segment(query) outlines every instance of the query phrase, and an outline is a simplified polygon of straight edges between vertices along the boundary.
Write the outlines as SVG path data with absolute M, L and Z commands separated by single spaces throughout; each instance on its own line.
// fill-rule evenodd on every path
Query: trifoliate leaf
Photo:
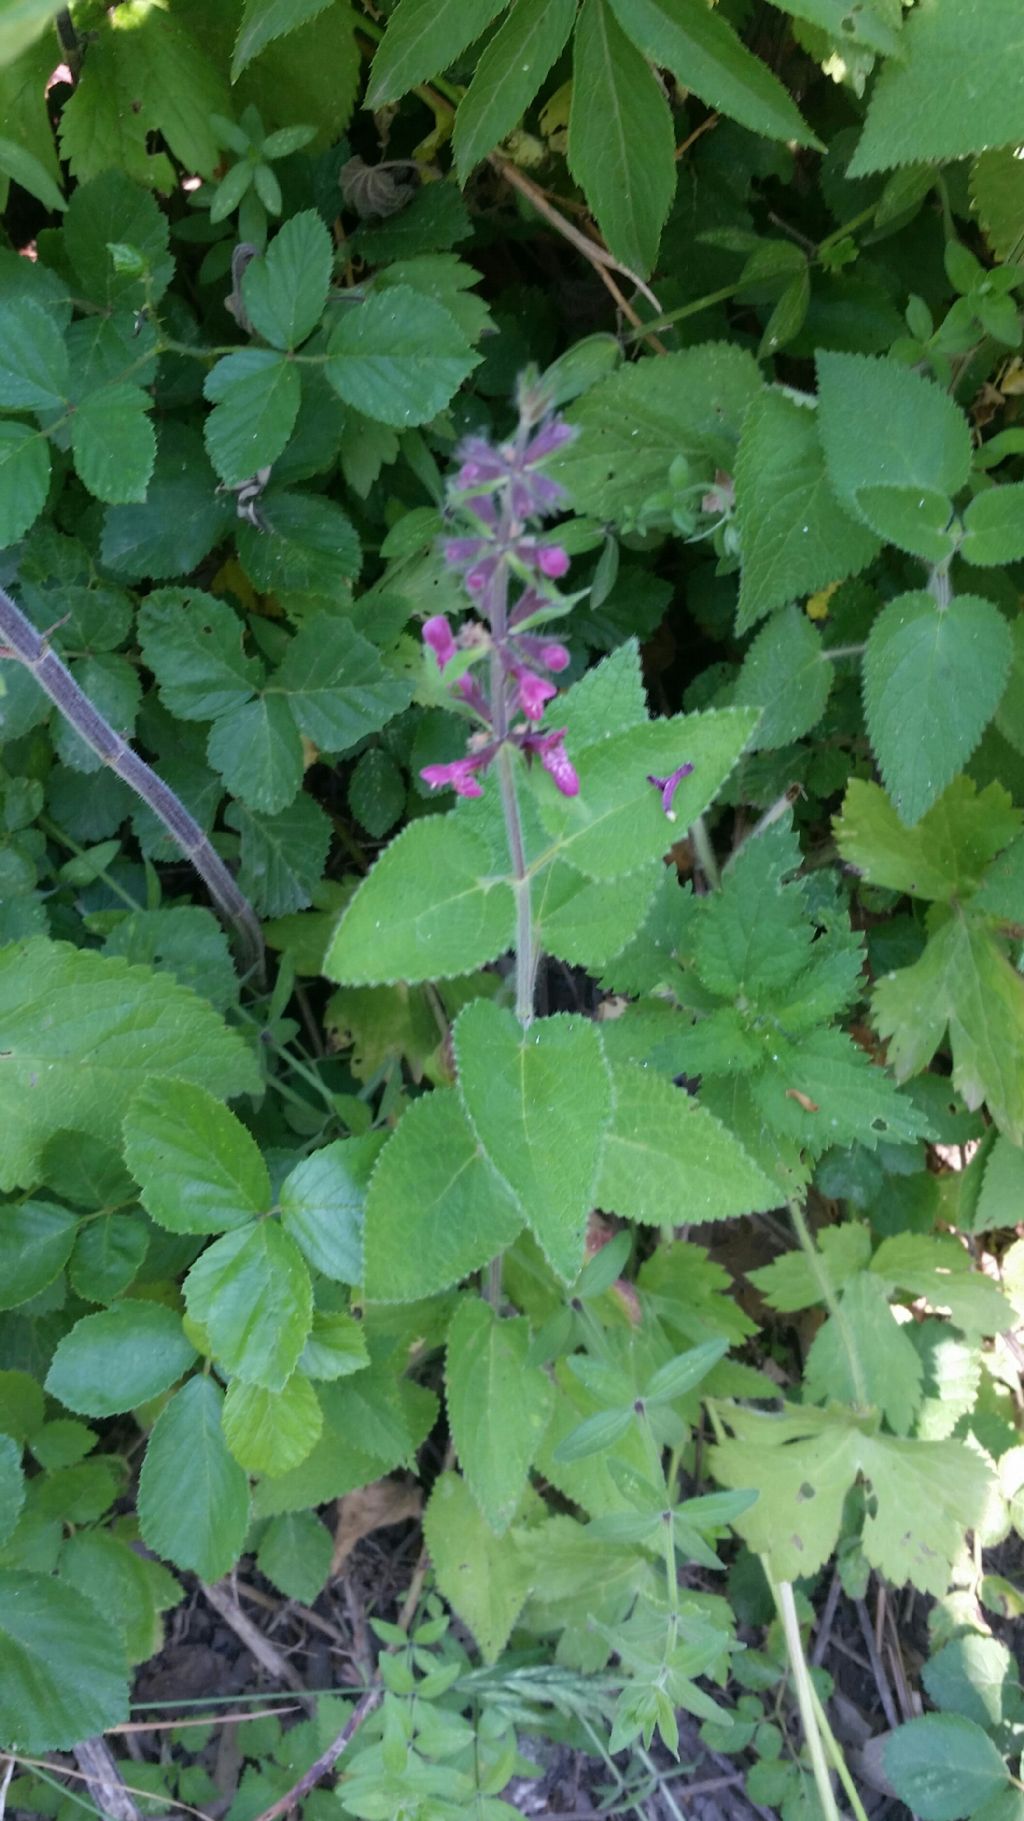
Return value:
M 113 1625 L 103 1619 L 91 1599 L 52 1575 L 0 1572 L 0 1739 L 5 1749 L 33 1754 L 71 1749 L 82 1740 L 124 1722 L 128 1712 L 128 1666 L 122 1641 Z
M 483 1153 L 454 1092 L 440 1089 L 412 1103 L 383 1152 L 371 1182 L 366 1207 L 364 1241 L 366 1294 L 375 1302 L 417 1301 L 458 1282 L 471 1271 L 482 1267 L 514 1240 L 524 1223 L 523 1212 Z
M 767 390 L 754 399 L 744 421 L 735 474 L 737 519 L 741 543 L 741 581 L 737 627 L 741 634 L 772 609 L 796 601 L 828 584 L 862 571 L 878 551 L 879 539 L 848 513 L 840 503 L 827 476 L 816 413 L 775 391 Z
M 224 1437 L 233 1456 L 248 1472 L 278 1476 L 295 1468 L 310 1454 L 322 1431 L 322 1415 L 314 1388 L 301 1371 L 294 1371 L 279 1391 L 233 1379 L 228 1386 L 222 1416 Z
M 150 1437 L 139 1482 L 138 1511 L 142 1537 L 151 1549 L 207 1581 L 216 1581 L 233 1567 L 241 1552 L 249 1523 L 249 1495 L 246 1474 L 228 1452 L 222 1429 L 223 1394 L 213 1378 L 200 1374 L 190 1379 L 159 1415 Z
M 264 1161 L 252 1137 L 236 1116 L 203 1089 L 177 1080 L 145 1088 L 130 1102 L 124 1122 L 125 1159 L 141 1190 L 142 1202 L 153 1219 L 171 1232 L 197 1234 L 216 1233 L 244 1226 L 271 1208 L 271 1186 Z
M 190 1317 L 205 1329 L 216 1357 L 228 1371 L 248 1383 L 274 1391 L 282 1390 L 297 1363 L 312 1323 L 312 1290 L 308 1271 L 296 1243 L 276 1221 L 270 1219 L 226 1234 L 205 1250 L 189 1272 L 183 1288 Z
M 271 699 L 279 692 L 287 701 L 298 728 L 323 752 L 339 753 L 355 745 L 409 705 L 413 681 L 385 668 L 379 650 L 344 617 L 324 614 L 307 620 L 290 643 L 283 662 L 273 678 L 267 693 Z
M 293 349 L 306 339 L 320 319 L 325 307 L 334 253 L 329 234 L 319 215 L 311 209 L 290 217 L 265 252 L 249 262 L 242 277 L 242 294 L 245 310 L 258 334 L 278 349 Z
M 962 595 L 942 609 L 928 592 L 904 594 L 889 602 L 871 630 L 863 665 L 864 702 L 869 735 L 887 787 L 903 820 L 911 825 L 919 821 L 970 756 L 998 704 L 1008 677 L 1012 652 L 1010 632 L 998 608 L 980 596 Z
M 281 355 L 270 350 L 250 348 L 222 357 L 207 375 L 203 392 L 216 406 L 204 422 L 204 437 L 212 463 L 225 487 L 238 487 L 261 469 L 271 467 L 289 442 L 299 410 L 301 390 L 298 368 Z
M 554 1396 L 549 1379 L 539 1367 L 529 1364 L 530 1330 L 525 1317 L 500 1318 L 484 1301 L 474 1297 L 461 1301 L 448 1333 L 446 1360 L 446 1403 L 458 1460 L 477 1505 L 496 1535 L 505 1535 L 514 1518 L 550 1417 Z M 495 1424 L 494 1411 L 503 1411 L 502 1423 Z
M 46 1389 L 70 1410 L 89 1416 L 103 1417 L 134 1409 L 168 1389 L 194 1362 L 197 1352 L 183 1332 L 180 1316 L 173 1310 L 153 1302 L 130 1299 L 79 1320 L 58 1344 L 46 1381 Z
M 259 1072 L 250 1051 L 205 1002 L 161 973 L 41 938 L 0 950 L 0 1047 L 7 1055 L 0 1081 L 0 1108 L 4 1133 L 0 1187 L 9 1188 L 33 1182 L 41 1147 L 58 1131 L 84 1131 L 116 1147 L 129 1101 L 149 1077 L 191 1081 L 224 1097 L 259 1090 Z
M 345 402 L 371 419 L 403 429 L 430 421 L 448 404 L 458 388 L 479 361 L 452 315 L 441 305 L 406 286 L 397 285 L 367 296 L 360 304 L 348 306 L 330 334 L 325 375 Z

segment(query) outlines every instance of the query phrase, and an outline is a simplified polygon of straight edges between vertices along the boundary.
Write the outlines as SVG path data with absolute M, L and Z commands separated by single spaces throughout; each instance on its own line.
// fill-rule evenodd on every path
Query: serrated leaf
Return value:
M 46 1381 L 46 1389 L 67 1408 L 84 1415 L 104 1417 L 134 1409 L 171 1387 L 196 1359 L 196 1351 L 183 1332 L 179 1314 L 157 1303 L 130 1299 L 80 1319 L 58 1344 Z
M 874 1510 L 865 1518 L 861 1546 L 871 1566 L 897 1586 L 906 1582 L 942 1598 L 952 1565 L 963 1545 L 964 1531 L 979 1523 L 989 1494 L 988 1473 L 979 1456 L 961 1442 L 904 1440 L 868 1432 L 851 1412 L 789 1406 L 776 1416 L 718 1405 L 734 1438 L 711 1448 L 712 1473 L 722 1486 L 758 1489 L 758 1501 L 733 1524 L 754 1552 L 765 1557 L 774 1577 L 793 1580 L 811 1575 L 829 1558 L 838 1540 L 846 1492 L 860 1475 L 874 1494 Z
M 120 1296 L 137 1275 L 148 1250 L 149 1229 L 137 1211 L 133 1214 L 109 1213 L 82 1224 L 78 1231 L 68 1268 L 70 1282 L 77 1294 L 89 1302 L 110 1303 Z
M 207 741 L 207 758 L 231 794 L 262 814 L 274 815 L 293 802 L 301 786 L 304 773 L 302 743 L 287 701 L 277 694 L 261 693 L 258 697 L 228 711 L 215 722 Z
M 453 1031 L 460 1096 L 485 1155 L 516 1198 L 555 1273 L 566 1283 L 573 1282 L 582 1268 L 587 1218 L 594 1203 L 594 1178 L 612 1111 L 611 1083 L 596 1026 L 584 1018 L 561 1016 L 541 1020 L 524 1031 L 512 1013 L 480 998 L 464 1008 Z
M 971 1110 L 985 1102 L 996 1124 L 1017 1144 L 1024 1144 L 1024 981 L 1011 964 L 998 940 L 989 931 L 954 916 L 932 936 L 919 962 L 879 979 L 873 995 L 873 1017 L 880 1034 L 889 1040 L 888 1057 L 898 1080 L 903 1080 L 924 1068 L 942 1039 L 948 1024 L 953 1058 L 952 1082 Z
M 881 53 L 899 57 L 902 53 L 900 5 L 893 6 L 890 0 L 878 0 L 878 4 L 867 3 L 851 11 L 847 0 L 773 0 L 785 13 L 819 27 L 841 46 L 849 44 L 858 48 L 865 47 Z
M 739 1143 L 709 1112 L 668 1081 L 636 1065 L 626 1064 L 612 1067 L 615 1106 L 600 1165 L 595 1192 L 595 1205 L 647 1224 L 699 1223 L 777 1206 L 778 1190 L 748 1157 Z
M 271 1520 L 261 1540 L 257 1556 L 257 1563 L 261 1573 L 288 1598 L 311 1604 L 326 1584 L 330 1570 L 333 1547 L 332 1536 L 313 1511 L 300 1511 L 282 1515 Z
M 570 754 L 580 779 L 579 795 L 570 799 L 560 796 L 545 773 L 535 771 L 529 779 L 540 817 L 557 846 L 556 854 L 593 879 L 614 879 L 663 854 L 674 838 L 674 828 L 685 829 L 707 808 L 743 751 L 758 722 L 756 710 L 728 709 L 650 721 Z M 664 813 L 659 790 L 648 782 L 649 775 L 665 777 L 688 762 L 694 771 L 681 780 L 672 802 L 672 821 Z
M 150 1436 L 139 1482 L 138 1513 L 143 1539 L 156 1553 L 212 1583 L 230 1570 L 241 1553 L 249 1523 L 249 1494 L 246 1474 L 228 1452 L 222 1429 L 223 1393 L 213 1379 L 200 1373 L 188 1381 L 160 1414 Z
M 159 580 L 191 572 L 236 522 L 234 502 L 216 492 L 217 482 L 200 435 L 189 426 L 166 421 L 162 426 L 156 462 L 144 504 L 112 506 L 106 511 L 101 543 L 103 565 L 123 578 Z
M 877 785 L 856 778 L 849 783 L 841 817 L 833 823 L 841 856 L 872 884 L 923 898 L 946 902 L 955 895 L 970 893 L 980 882 L 991 859 L 1019 833 L 1023 818 L 1002 786 L 994 782 L 979 792 L 973 779 L 961 776 L 952 783 L 911 832 L 902 824 L 891 801 Z
M 921 1399 L 923 1367 L 914 1347 L 892 1314 L 884 1285 L 861 1271 L 853 1277 L 839 1298 L 839 1316 L 831 1316 L 817 1332 L 805 1360 L 804 1386 L 810 1402 L 833 1401 L 880 1409 L 894 1432 L 904 1436 L 910 1431 Z
M 64 221 L 63 246 L 87 297 L 104 306 L 137 309 L 159 301 L 174 274 L 174 263 L 169 254 L 169 223 L 151 194 L 144 190 L 120 169 L 108 169 L 95 179 L 78 185 L 71 195 Z M 128 243 L 139 253 L 148 268 L 148 279 L 137 271 L 116 269 L 110 251 L 111 244 Z
M 844 511 L 828 479 L 815 413 L 777 392 L 768 389 L 754 399 L 745 417 L 735 472 L 737 518 L 740 534 L 742 567 L 737 629 L 742 634 L 767 612 L 861 571 L 878 552 L 878 538 Z
M 962 1715 L 946 1713 L 922 1715 L 895 1729 L 885 1738 L 884 1759 L 886 1774 L 898 1797 L 923 1821 L 955 1821 L 981 1810 L 983 1804 L 1009 1785 L 1009 1770 L 998 1748 L 979 1723 Z
M 750 1089 L 756 1104 L 774 1131 L 792 1139 L 805 1151 L 816 1155 L 831 1145 L 860 1143 L 872 1150 L 881 1142 L 909 1142 L 927 1135 L 928 1122 L 909 1098 L 898 1094 L 893 1081 L 846 1033 L 833 1027 L 813 1030 L 794 1042 L 780 1032 L 772 1040 L 772 1054 Z
M 244 522 L 238 529 L 238 554 L 244 570 L 259 591 L 281 595 L 314 595 L 335 603 L 346 587 L 358 575 L 361 557 L 359 540 L 349 518 L 333 500 L 298 492 L 270 489 L 261 497 L 262 530 Z
M 178 1080 L 143 1089 L 130 1103 L 124 1122 L 125 1161 L 140 1186 L 142 1202 L 153 1219 L 172 1233 L 211 1234 L 245 1226 L 271 1208 L 271 1186 L 264 1161 L 251 1135 L 232 1113 L 204 1089 Z
M 705 343 L 691 349 L 624 366 L 590 389 L 566 414 L 579 436 L 550 464 L 550 472 L 566 487 L 577 510 L 629 528 L 645 499 L 666 489 L 670 468 L 681 454 L 693 459 L 696 470 L 711 482 L 716 467 L 732 473 L 745 411 L 764 384 L 753 355 L 733 344 Z
M 949 1311 L 951 1321 L 969 1336 L 984 1336 L 1004 1332 L 1013 1325 L 1013 1307 L 989 1278 L 972 1268 L 971 1258 L 958 1241 L 948 1236 L 907 1232 L 884 1239 L 872 1259 L 870 1269 L 893 1294 L 899 1291 L 927 1299 L 932 1305 Z M 1006 1139 L 996 1141 L 1005 1147 Z
M 162 1077 L 194 1082 L 224 1097 L 259 1090 L 259 1070 L 244 1043 L 202 999 L 155 971 L 37 937 L 0 951 L 0 1050 L 7 1052 L 0 1078 L 0 1115 L 5 1133 L 0 1187 L 9 1188 L 34 1181 L 38 1153 L 57 1131 L 86 1131 L 102 1142 L 117 1147 L 128 1102 L 148 1078 Z
M 185 1278 L 184 1293 L 190 1317 L 204 1328 L 217 1358 L 230 1373 L 247 1382 L 275 1392 L 282 1390 L 297 1363 L 312 1323 L 312 1290 L 308 1270 L 295 1242 L 276 1221 L 268 1220 L 226 1234 L 203 1252 Z
M 514 1541 L 496 1537 L 477 1508 L 465 1480 L 448 1471 L 436 1481 L 424 1515 L 424 1535 L 440 1591 L 474 1635 L 486 1662 L 494 1662 L 504 1646 L 528 1592 L 529 1574 Z
M 980 596 L 958 595 L 943 610 L 928 592 L 899 595 L 887 605 L 872 628 L 863 662 L 863 688 L 868 731 L 884 780 L 902 819 L 911 826 L 920 820 L 972 754 L 1004 691 L 1012 655 L 1011 633 L 997 607 Z
M 247 701 L 259 685 L 261 671 L 257 661 L 243 654 L 243 622 L 225 602 L 194 588 L 165 588 L 150 593 L 140 609 L 138 631 L 143 658 L 156 677 L 162 703 L 175 717 L 187 720 L 210 720 Z
M 312 331 L 323 314 L 334 256 L 330 236 L 320 216 L 310 209 L 291 217 L 282 227 L 265 254 L 257 256 L 245 269 L 242 282 L 242 294 L 245 310 L 256 331 L 278 349 L 295 349 Z M 325 0 L 305 0 L 305 5 L 314 4 L 321 11 Z
M 1008 1718 L 1017 1680 L 1014 1662 L 1006 1646 L 990 1636 L 969 1633 L 952 1639 L 933 1654 L 923 1668 L 922 1679 L 932 1701 L 943 1711 L 962 1714 L 984 1728 L 999 1726 Z
M 496 958 L 513 942 L 514 906 L 510 884 L 496 875 L 491 851 L 482 838 L 449 815 L 412 823 L 391 843 L 355 894 L 326 953 L 324 967 L 328 978 L 355 985 L 441 979 L 468 973 Z
M 366 1198 L 372 1170 L 380 1151 L 383 1134 L 373 1133 L 332 1142 L 298 1163 L 285 1179 L 279 1194 L 282 1223 L 316 1271 L 335 1281 L 355 1285 L 362 1280 L 362 1229 Z
M 983 153 L 972 165 L 970 180 L 971 195 L 986 238 L 997 258 L 1006 263 L 1014 263 L 1019 256 L 1024 228 L 1024 163 L 1018 158 L 1014 146 Z
M 0 421 L 0 548 L 6 548 L 20 539 L 36 520 L 46 501 L 50 477 L 49 443 L 41 432 L 24 423 Z
M 205 442 L 213 465 L 226 487 L 235 487 L 252 477 L 260 469 L 272 467 L 290 439 L 299 410 L 301 391 L 298 369 L 284 357 L 270 350 L 250 348 L 223 357 L 206 377 L 204 392 L 216 405 L 204 423 Z
M 576 0 L 515 0 L 510 13 L 489 40 L 476 63 L 473 78 L 457 109 L 453 138 L 453 150 L 461 182 L 465 183 L 473 168 L 516 127 L 567 42 L 577 11 Z
M 895 361 L 847 353 L 824 352 L 817 355 L 820 431 L 831 485 L 847 509 L 886 536 L 886 528 L 873 511 L 872 489 L 925 489 L 928 494 L 952 497 L 965 484 L 971 464 L 971 440 L 967 420 L 948 394 L 930 380 Z
M 30 1300 L 57 1278 L 70 1256 L 77 1229 L 77 1219 L 69 1210 L 48 1202 L 31 1200 L 0 1207 L 0 1308 L 10 1309 Z
M 370 1364 L 362 1324 L 344 1311 L 334 1312 L 314 1310 L 313 1325 L 299 1361 L 300 1368 L 309 1378 L 318 1381 L 339 1379 L 360 1371 Z
M 302 792 L 286 809 L 273 816 L 256 815 L 239 802 L 225 811 L 225 820 L 241 834 L 240 885 L 259 913 L 274 918 L 309 906 L 316 886 L 320 883 L 331 840 L 331 824 L 325 813 L 311 797 Z
M 784 87 L 761 60 L 748 51 L 724 17 L 704 5 L 702 0 L 611 0 L 623 30 L 653 64 L 669 68 L 683 89 L 693 91 L 707 106 L 737 120 L 750 131 L 769 137 L 811 146 L 819 143 Z
M 311 1453 L 321 1433 L 323 1417 L 313 1386 L 301 1371 L 294 1371 L 280 1390 L 270 1390 L 234 1378 L 228 1386 L 222 1414 L 223 1433 L 231 1454 L 249 1472 L 279 1476 L 298 1466 Z
M 406 801 L 406 781 L 400 769 L 383 747 L 371 746 L 361 755 L 349 779 L 348 796 L 350 809 L 365 829 L 376 839 L 380 839 L 400 820 Z
M 21 1448 L 9 1434 L 1 1433 L 0 1438 L 0 1545 L 6 1542 L 14 1530 L 24 1503 L 25 1493 L 25 1484 L 21 1461 Z
M 751 740 L 752 749 L 763 750 L 786 746 L 809 732 L 823 716 L 833 682 L 833 667 L 822 644 L 820 632 L 798 607 L 790 606 L 777 613 L 759 633 L 744 658 L 733 696 L 734 705 L 759 709 L 762 714 Z
M 629 268 L 646 276 L 653 266 L 675 187 L 674 138 L 670 109 L 647 60 L 628 38 L 608 0 L 585 0 L 575 29 L 573 86 L 567 149 L 570 170 L 582 189 L 612 252 Z
M 1020 40 L 1020 14 L 1015 0 L 989 0 L 982 15 L 967 17 L 960 10 L 932 4 L 912 12 L 902 33 L 903 59 L 887 64 L 874 88 L 863 133 L 846 173 L 851 177 L 914 162 L 941 162 L 999 146 L 1019 143 L 1024 132 L 1024 109 L 1017 80 L 1007 80 L 1007 57 L 1012 59 Z M 937 110 L 933 104 L 936 94 L 948 95 L 949 105 Z
M 268 697 L 280 692 L 285 697 L 298 727 L 322 752 L 343 752 L 384 726 L 386 722 L 409 705 L 412 681 L 386 669 L 379 651 L 344 616 L 322 614 L 306 621 L 292 640 L 281 665 L 268 687 Z
M 12 297 L 0 304 L 0 405 L 7 409 L 49 412 L 58 410 L 66 403 L 69 383 L 69 362 L 63 334 L 52 315 L 39 304 L 26 297 Z
M 408 1381 L 396 1379 L 394 1364 L 389 1361 L 385 1369 L 371 1367 L 337 1383 L 321 1385 L 318 1393 L 325 1429 L 309 1457 L 289 1474 L 259 1484 L 254 1503 L 257 1517 L 265 1517 L 317 1506 L 375 1481 L 398 1465 L 412 1459 L 437 1419 L 438 1403 L 432 1393 Z
M 386 32 L 374 59 L 366 105 L 375 109 L 404 95 L 410 88 L 449 67 L 507 5 L 507 0 L 401 0 L 389 18 Z
M 964 535 L 959 548 L 964 561 L 981 566 L 999 565 L 1019 560 L 1024 554 L 1024 484 L 1016 483 L 991 488 L 972 499 L 964 514 Z
M 128 1712 L 128 1675 L 124 1646 L 113 1626 L 103 1621 L 93 1601 L 74 1588 L 49 1575 L 3 1570 L 0 1574 L 0 1739 L 5 1749 L 32 1754 L 72 1748 L 83 1740 L 124 1722 Z
M 611 881 L 594 881 L 558 860 L 541 874 L 532 904 L 540 949 L 598 974 L 626 947 L 642 926 L 657 892 L 660 872 L 656 862 Z
M 89 394 L 77 404 L 70 426 L 75 467 L 80 479 L 94 496 L 109 503 L 144 501 L 156 456 L 156 437 L 147 413 L 153 401 L 140 387 L 125 383 L 107 385 Z
M 153 1576 L 153 1570 L 177 1588 L 172 1576 L 155 1562 L 146 1562 L 123 1540 L 104 1531 L 80 1531 L 68 1539 L 62 1548 L 60 1563 L 61 1579 L 86 1595 L 108 1622 L 112 1621 L 122 1637 L 130 1664 L 141 1663 L 159 1649 L 163 1641 Z
M 530 1329 L 525 1317 L 502 1318 L 483 1301 L 474 1297 L 461 1301 L 448 1332 L 446 1359 L 446 1403 L 458 1460 L 472 1495 L 495 1535 L 504 1536 L 514 1518 L 555 1401 L 552 1387 L 543 1370 L 528 1363 Z
M 271 42 L 296 30 L 323 12 L 330 0 L 246 0 L 232 58 L 231 79 L 236 82 L 249 63 Z
M 46 28 L 59 8 L 56 0 L 16 0 L 16 3 L 6 8 L 0 24 L 0 68 L 5 68 L 16 60 L 24 50 L 32 44 Z
M 366 1205 L 364 1240 L 364 1288 L 369 1299 L 384 1302 L 417 1301 L 458 1282 L 471 1271 L 482 1267 L 514 1240 L 525 1222 L 522 1211 L 484 1155 L 453 1091 L 438 1090 L 412 1103 L 383 1151 L 372 1179 Z
M 366 297 L 361 303 L 347 307 L 337 320 L 329 338 L 325 376 L 344 401 L 370 419 L 403 429 L 431 421 L 447 404 L 479 361 L 452 315 L 441 305 L 404 285 L 394 285 Z

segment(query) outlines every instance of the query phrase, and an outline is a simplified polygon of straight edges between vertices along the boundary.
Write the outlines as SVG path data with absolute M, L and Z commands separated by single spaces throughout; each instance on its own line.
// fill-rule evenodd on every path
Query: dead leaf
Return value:
M 344 1496 L 338 1502 L 331 1575 L 335 1578 L 360 1539 L 377 1530 L 419 1516 L 422 1510 L 422 1492 L 415 1483 L 393 1478 L 384 1478 L 372 1484 Z

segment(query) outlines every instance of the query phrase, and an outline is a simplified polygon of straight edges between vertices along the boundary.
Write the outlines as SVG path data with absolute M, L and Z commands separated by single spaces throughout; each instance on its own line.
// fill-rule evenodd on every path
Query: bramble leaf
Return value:
M 228 1385 L 222 1415 L 224 1438 L 233 1457 L 249 1472 L 279 1476 L 298 1466 L 310 1454 L 321 1433 L 323 1418 L 315 1391 L 307 1377 L 297 1369 L 279 1390 L 270 1390 L 235 1378 Z
M 613 254 L 629 268 L 645 276 L 652 268 L 675 186 L 674 143 L 671 114 L 648 61 L 627 36 L 609 0 L 585 0 L 575 27 L 573 93 L 567 144 L 569 168 L 582 189 Z
M 292 640 L 281 665 L 271 681 L 267 693 L 272 698 L 278 691 L 285 697 L 299 729 L 321 752 L 342 753 L 385 725 L 387 721 L 407 707 L 412 693 L 412 680 L 387 669 L 378 650 L 345 617 L 324 614 L 307 620 Z
M 123 1722 L 128 1712 L 128 1667 L 123 1644 L 114 1627 L 105 1622 L 92 1599 L 50 1574 L 0 1571 L 0 1741 L 6 1749 L 32 1754 L 72 1748 L 85 1739 Z
M 370 419 L 403 429 L 430 421 L 444 408 L 479 361 L 455 320 L 443 306 L 406 285 L 394 285 L 369 296 L 357 305 L 348 305 L 330 334 L 325 376 L 344 401 Z
M 249 1523 L 250 1508 L 247 1475 L 228 1452 L 222 1429 L 223 1394 L 213 1378 L 200 1374 L 192 1377 L 161 1412 L 150 1436 L 139 1482 L 138 1513 L 143 1538 L 151 1549 L 206 1581 L 216 1581 L 234 1565 L 240 1555 Z
M 276 1221 L 270 1219 L 227 1233 L 205 1250 L 190 1270 L 183 1286 L 190 1316 L 206 1330 L 215 1355 L 231 1374 L 270 1391 L 281 1391 L 295 1367 L 312 1324 L 312 1289 L 306 1265 L 295 1242 Z
M 184 1334 L 179 1314 L 156 1303 L 134 1299 L 120 1302 L 78 1321 L 58 1344 L 46 1381 L 46 1389 L 69 1409 L 84 1415 L 103 1417 L 130 1410 L 159 1395 L 177 1381 L 196 1358 L 196 1350 Z
M 248 1131 L 231 1112 L 202 1088 L 175 1080 L 144 1089 L 130 1102 L 124 1122 L 125 1160 L 140 1186 L 142 1202 L 153 1219 L 170 1232 L 208 1234 L 239 1228 L 270 1209 L 272 1192 L 264 1160 Z
M 318 324 L 326 302 L 333 260 L 333 251 L 329 234 L 319 214 L 309 209 L 287 219 L 265 254 L 255 257 L 246 268 L 241 282 L 244 307 L 256 331 L 275 348 L 296 349 Z M 326 0 L 303 0 L 306 7 L 313 3 L 319 12 Z M 253 461 L 248 472 L 261 464 Z M 293 17 L 291 25 L 303 22 Z
M 401 0 L 390 16 L 384 37 L 374 59 L 366 105 L 374 109 L 399 98 L 415 85 L 447 68 L 484 30 L 505 6 L 508 0 Z
M 516 0 L 512 10 L 488 42 L 477 61 L 473 77 L 457 109 L 453 135 L 453 149 L 460 178 L 464 184 L 474 167 L 517 125 L 568 40 L 577 11 L 576 0 Z

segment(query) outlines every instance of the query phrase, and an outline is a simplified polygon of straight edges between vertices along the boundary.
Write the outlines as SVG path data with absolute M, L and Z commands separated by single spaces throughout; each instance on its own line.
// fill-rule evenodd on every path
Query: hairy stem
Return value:
M 861 1359 L 851 1327 L 843 1311 L 825 1262 L 811 1235 L 802 1207 L 794 1199 L 788 1205 L 799 1243 L 807 1259 L 820 1290 L 823 1301 L 840 1334 L 850 1367 L 851 1380 L 858 1405 L 866 1410 L 870 1403 Z
M 792 1585 L 788 1582 L 776 1582 L 769 1576 L 772 1589 L 782 1622 L 805 1737 L 810 1757 L 815 1783 L 826 1821 L 840 1821 L 840 1813 L 832 1787 L 813 1686 L 803 1648 Z
M 721 882 L 721 873 L 703 816 L 699 816 L 691 827 L 690 831 L 691 841 L 702 872 L 709 887 L 713 890 L 717 890 Z
M 6 592 L 0 588 L 0 641 L 7 655 L 23 663 L 66 720 L 101 761 L 151 809 L 175 845 L 202 878 L 219 913 L 233 927 L 249 964 L 262 971 L 264 950 L 258 916 L 203 831 L 178 798 L 113 728 L 77 683 L 65 665 Z

